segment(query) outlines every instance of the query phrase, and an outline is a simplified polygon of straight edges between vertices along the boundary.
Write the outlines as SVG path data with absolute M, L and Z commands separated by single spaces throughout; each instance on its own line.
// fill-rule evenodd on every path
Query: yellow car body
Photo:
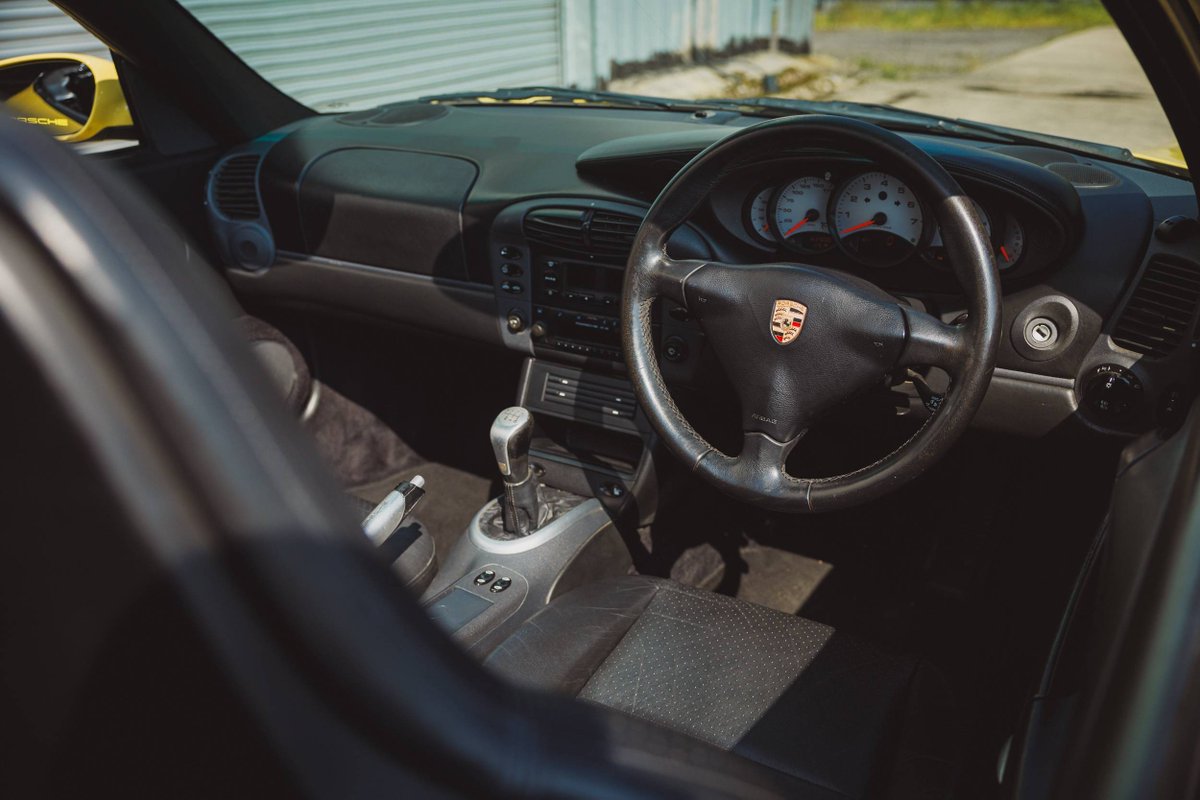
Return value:
M 133 126 L 132 118 L 120 84 L 115 65 L 108 59 L 80 54 L 53 52 L 0 60 L 0 72 L 9 67 L 17 67 L 39 61 L 72 61 L 84 64 L 91 72 L 96 86 L 92 108 L 87 120 L 81 123 L 64 114 L 41 97 L 31 85 L 9 97 L 5 104 L 11 116 L 21 122 L 50 129 L 54 136 L 62 141 L 79 142 L 91 139 L 106 129 Z

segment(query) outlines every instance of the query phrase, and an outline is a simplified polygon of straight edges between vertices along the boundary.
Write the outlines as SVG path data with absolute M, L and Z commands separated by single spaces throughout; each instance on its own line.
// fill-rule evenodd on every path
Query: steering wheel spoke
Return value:
M 743 445 L 739 454 L 729 460 L 728 471 L 743 485 L 762 495 L 770 496 L 779 494 L 785 483 L 792 480 L 786 473 L 785 464 L 789 455 L 804 436 L 805 430 L 784 443 L 758 431 L 748 430 L 743 433 Z
M 946 324 L 929 313 L 901 305 L 907 323 L 907 338 L 898 362 L 899 367 L 928 366 L 941 368 L 953 376 L 957 375 L 965 361 L 970 345 L 970 340 L 966 326 Z
M 701 269 L 712 266 L 721 266 L 708 261 L 696 259 L 674 259 L 664 254 L 657 258 L 649 272 L 652 283 L 653 294 L 668 299 L 687 308 L 686 286 L 690 278 Z

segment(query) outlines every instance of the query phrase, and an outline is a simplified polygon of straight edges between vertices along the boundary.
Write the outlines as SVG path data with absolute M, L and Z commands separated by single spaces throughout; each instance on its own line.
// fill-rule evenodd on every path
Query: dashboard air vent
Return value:
M 619 257 L 623 260 L 628 255 L 642 220 L 635 216 L 615 212 L 587 209 L 543 208 L 532 211 L 526 215 L 524 224 L 526 237 L 532 241 L 551 246 L 573 253 Z
M 623 214 L 596 210 L 593 215 L 589 227 L 589 236 L 592 249 L 599 253 L 609 253 L 627 256 L 630 251 L 641 222 L 638 218 Z
M 577 415 L 581 414 L 633 420 L 636 412 L 636 399 L 631 387 L 590 378 L 578 378 L 571 375 L 552 373 L 547 374 L 543 390 L 542 401 L 554 405 L 564 406 L 570 409 Z
M 1112 339 L 1121 347 L 1152 357 L 1165 357 L 1180 345 L 1186 336 L 1200 301 L 1200 265 L 1180 259 L 1161 255 L 1152 258 L 1117 323 Z
M 574 251 L 586 251 L 586 242 L 584 230 L 587 214 L 585 210 L 545 208 L 532 211 L 525 217 L 525 236 L 533 241 Z
M 256 220 L 261 216 L 257 190 L 257 172 L 260 156 L 255 154 L 233 156 L 219 166 L 213 181 L 212 193 L 213 201 L 218 211 L 227 218 L 243 220 Z

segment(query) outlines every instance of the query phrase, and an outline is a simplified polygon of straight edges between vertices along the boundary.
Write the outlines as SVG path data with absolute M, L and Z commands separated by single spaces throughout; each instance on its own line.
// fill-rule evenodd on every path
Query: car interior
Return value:
M 132 796 L 539 797 L 1195 797 L 1200 790 L 1200 527 L 1197 523 L 1200 217 L 1192 178 L 1130 158 L 919 120 L 564 95 L 546 103 L 447 95 L 341 114 L 313 112 L 266 82 L 176 2 L 139 3 L 136 15 L 97 0 L 62 0 L 61 7 L 111 48 L 139 147 L 82 155 L 31 126 L 0 118 L 0 347 L 6 374 L 0 671 L 6 796 L 72 796 L 120 789 Z M 1182 2 L 1105 3 L 1142 62 L 1187 154 L 1200 158 L 1196 10 Z

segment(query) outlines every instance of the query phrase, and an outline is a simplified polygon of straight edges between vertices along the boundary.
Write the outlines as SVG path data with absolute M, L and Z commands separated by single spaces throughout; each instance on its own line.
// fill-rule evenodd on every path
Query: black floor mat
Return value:
M 753 544 L 741 549 L 740 556 L 745 569 L 734 595 L 741 599 L 791 614 L 801 612 L 806 602 L 818 589 L 825 578 L 833 568 L 831 564 L 799 554 L 776 548 Z

